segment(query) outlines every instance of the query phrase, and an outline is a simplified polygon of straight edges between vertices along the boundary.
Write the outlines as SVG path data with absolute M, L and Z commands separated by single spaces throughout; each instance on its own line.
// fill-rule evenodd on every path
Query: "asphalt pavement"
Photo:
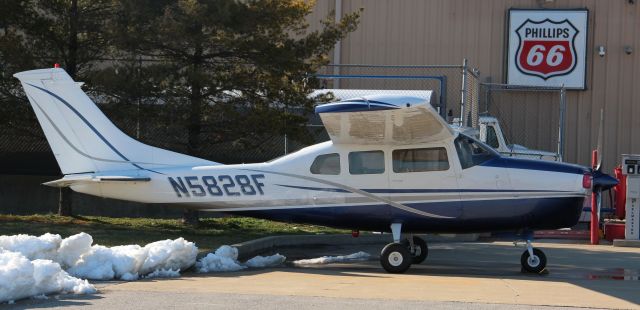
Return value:
M 406 274 L 387 274 L 379 265 L 378 258 L 382 245 L 303 246 L 282 248 L 273 250 L 288 257 L 287 263 L 280 267 L 210 274 L 183 273 L 182 278 L 142 280 L 133 282 L 93 282 L 100 289 L 98 294 L 85 296 L 59 295 L 45 300 L 33 299 L 18 301 L 13 305 L 1 305 L 7 308 L 48 308 L 52 307 L 100 309 L 150 308 L 159 309 L 362 309 L 387 309 L 392 308 L 415 309 L 493 309 L 590 308 L 640 309 L 640 248 L 620 248 L 607 245 L 594 246 L 567 241 L 537 241 L 534 245 L 544 250 L 548 258 L 548 272 L 542 275 L 524 274 L 520 269 L 520 256 L 524 248 L 508 242 L 439 242 L 430 244 L 429 256 L 423 264 L 413 265 Z M 363 250 L 373 256 L 365 261 L 322 265 L 296 265 L 292 261 L 328 255 L 346 255 Z

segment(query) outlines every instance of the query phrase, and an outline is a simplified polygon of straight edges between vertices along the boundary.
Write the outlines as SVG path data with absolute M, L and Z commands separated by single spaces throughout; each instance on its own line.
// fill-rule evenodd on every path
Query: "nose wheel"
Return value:
M 539 274 L 545 269 L 547 264 L 547 260 L 546 256 L 542 250 L 535 248 L 533 248 L 530 241 L 527 241 L 527 249 L 522 253 L 521 258 L 521 263 L 523 271 Z

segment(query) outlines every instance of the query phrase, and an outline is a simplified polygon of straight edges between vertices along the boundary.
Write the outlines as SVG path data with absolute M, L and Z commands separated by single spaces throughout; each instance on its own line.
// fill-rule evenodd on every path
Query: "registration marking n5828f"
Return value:
M 251 175 L 224 175 L 212 176 L 212 175 L 197 177 L 199 176 L 168 177 L 168 179 L 178 197 L 190 197 L 219 196 L 265 195 L 263 190 L 264 184 L 260 180 L 266 177 L 262 174 L 253 174 Z

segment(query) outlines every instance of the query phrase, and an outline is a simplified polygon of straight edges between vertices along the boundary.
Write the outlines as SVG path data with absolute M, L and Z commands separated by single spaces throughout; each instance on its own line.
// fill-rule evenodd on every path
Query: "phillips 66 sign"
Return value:
M 507 84 L 535 86 L 563 86 L 573 89 L 585 89 L 586 67 L 586 54 L 588 10 L 527 10 L 512 9 L 509 11 Z

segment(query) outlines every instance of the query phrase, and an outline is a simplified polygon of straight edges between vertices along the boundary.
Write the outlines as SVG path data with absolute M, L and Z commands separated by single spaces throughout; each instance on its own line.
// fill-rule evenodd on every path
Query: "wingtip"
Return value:
M 67 80 L 71 80 L 71 77 L 67 74 L 65 70 L 61 68 L 48 68 L 44 69 L 38 69 L 18 72 L 12 75 L 21 81 L 32 80 L 48 79 Z

